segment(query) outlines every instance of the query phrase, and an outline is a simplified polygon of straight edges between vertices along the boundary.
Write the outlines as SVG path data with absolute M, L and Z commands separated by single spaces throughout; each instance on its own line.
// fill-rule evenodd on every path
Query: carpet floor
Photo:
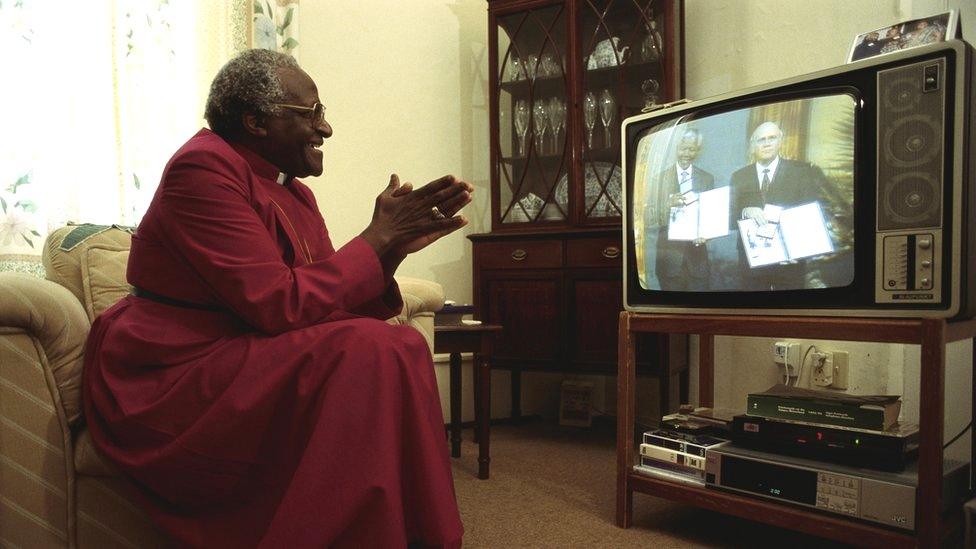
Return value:
M 638 493 L 634 493 L 634 525 L 627 530 L 615 526 L 616 468 L 615 434 L 611 422 L 605 421 L 589 429 L 562 427 L 542 419 L 518 425 L 492 426 L 490 443 L 491 455 L 490 480 L 478 480 L 477 445 L 472 442 L 472 429 L 463 430 L 462 456 L 452 460 L 454 480 L 465 532 L 464 545 L 470 548 L 550 547 L 625 548 L 629 547 L 682 548 L 688 547 L 725 548 L 787 547 L 791 549 L 848 547 L 840 544 Z

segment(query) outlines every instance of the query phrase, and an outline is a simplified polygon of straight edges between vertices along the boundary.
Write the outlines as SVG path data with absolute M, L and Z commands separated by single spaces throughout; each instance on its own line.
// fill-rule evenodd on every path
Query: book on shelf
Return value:
M 738 221 L 740 236 L 750 268 L 798 260 L 804 258 L 831 252 L 834 248 L 819 202 L 811 202 L 796 207 L 784 208 L 769 204 L 762 209 L 766 223 L 760 226 L 754 219 L 743 219 Z
M 747 397 L 747 414 L 775 419 L 795 420 L 818 424 L 882 431 L 887 430 L 896 424 L 901 406 L 901 398 L 895 395 L 854 395 L 792 387 L 781 384 L 777 384 L 767 390 L 757 393 L 750 393 Z

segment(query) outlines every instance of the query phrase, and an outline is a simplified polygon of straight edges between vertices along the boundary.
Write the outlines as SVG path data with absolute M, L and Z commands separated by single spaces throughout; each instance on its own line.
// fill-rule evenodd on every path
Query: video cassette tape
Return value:
M 708 448 L 729 442 L 729 439 L 708 435 L 700 435 L 665 429 L 658 429 L 644 433 L 642 443 L 648 445 L 663 448 L 703 459 Z

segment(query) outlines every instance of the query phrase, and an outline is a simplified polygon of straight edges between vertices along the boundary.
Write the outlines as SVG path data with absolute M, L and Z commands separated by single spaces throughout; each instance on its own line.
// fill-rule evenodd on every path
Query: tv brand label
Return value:
M 934 294 L 928 293 L 926 294 L 893 294 L 891 299 L 898 300 L 935 300 Z

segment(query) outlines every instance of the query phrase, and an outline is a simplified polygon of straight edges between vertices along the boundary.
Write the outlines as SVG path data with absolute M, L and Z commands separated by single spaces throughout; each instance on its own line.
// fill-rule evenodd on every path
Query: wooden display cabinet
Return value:
M 470 235 L 474 251 L 474 301 L 481 320 L 506 326 L 496 343 L 493 367 L 513 370 L 514 414 L 518 414 L 519 371 L 525 370 L 612 374 L 616 371 L 616 323 L 622 304 L 622 277 L 620 121 L 650 106 L 682 97 L 681 0 L 488 0 L 489 33 L 491 164 L 491 233 Z M 659 364 L 669 348 L 668 340 L 648 342 L 642 352 L 644 371 L 661 374 L 665 392 L 679 373 Z

